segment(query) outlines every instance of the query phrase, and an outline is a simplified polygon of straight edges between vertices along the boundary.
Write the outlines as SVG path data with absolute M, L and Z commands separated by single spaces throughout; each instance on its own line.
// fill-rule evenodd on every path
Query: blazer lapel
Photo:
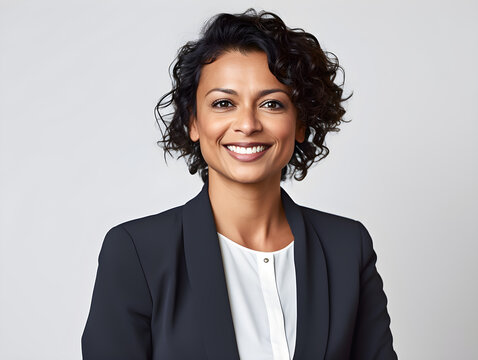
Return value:
M 297 321 L 296 344 L 293 360 L 312 359 L 324 359 L 327 345 L 329 329 L 329 299 L 327 270 L 324 253 L 320 240 L 311 223 L 305 218 L 299 205 L 292 200 L 285 190 L 281 187 L 282 201 L 286 216 L 294 237 L 294 257 L 296 273 L 297 301 Z
M 208 357 L 212 360 L 240 360 L 230 306 L 224 269 L 211 205 L 208 192 L 208 181 L 206 181 L 198 194 L 183 206 L 183 233 L 187 271 L 190 279 L 194 299 L 203 329 L 202 333 Z M 327 272 L 324 253 L 318 236 L 311 225 L 305 219 L 300 208 L 281 186 L 281 197 L 286 216 L 294 237 L 294 255 L 297 284 L 297 335 L 293 360 L 310 359 L 324 359 L 328 338 L 329 322 L 329 302 Z
M 218 237 L 208 193 L 208 182 L 206 182 L 199 194 L 185 204 L 183 208 L 183 231 L 186 265 L 191 284 L 194 299 L 200 319 L 204 341 L 208 358 L 212 360 L 222 360 L 227 359 L 236 360 L 240 359 L 236 341 L 225 276 L 220 248 L 218 241 Z

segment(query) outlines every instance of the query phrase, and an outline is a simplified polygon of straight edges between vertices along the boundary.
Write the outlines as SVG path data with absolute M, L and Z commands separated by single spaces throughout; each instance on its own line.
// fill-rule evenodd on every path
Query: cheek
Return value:
M 224 121 L 218 121 L 214 119 L 209 118 L 207 121 L 207 126 L 204 126 L 204 122 L 202 123 L 201 130 L 201 138 L 204 144 L 207 144 L 207 146 L 214 146 L 219 143 L 221 139 L 224 135 L 227 129 L 225 125 Z
M 276 137 L 286 146 L 290 143 L 294 143 L 295 137 L 295 124 L 294 119 L 281 119 L 283 121 L 275 122 L 272 130 Z
M 295 148 L 295 118 L 287 118 L 282 121 L 275 124 L 273 132 L 277 140 L 280 144 L 277 155 L 279 156 L 284 166 L 289 162 L 294 152 Z
M 200 147 L 202 155 L 205 161 L 210 165 L 214 160 L 217 155 L 218 149 L 219 144 L 226 131 L 225 122 L 210 116 L 205 116 L 198 113 L 198 128 L 200 136 Z

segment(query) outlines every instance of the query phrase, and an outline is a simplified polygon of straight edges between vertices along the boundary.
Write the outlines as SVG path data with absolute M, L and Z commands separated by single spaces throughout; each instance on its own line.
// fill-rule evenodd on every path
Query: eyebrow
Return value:
M 258 92 L 257 96 L 262 97 L 272 93 L 278 92 L 282 92 L 288 95 L 289 96 L 288 92 L 282 89 L 276 88 L 272 88 L 274 89 L 266 89 Z M 217 91 L 222 92 L 233 95 L 238 95 L 238 94 L 235 90 L 226 88 L 213 88 L 206 93 L 206 97 L 210 92 Z

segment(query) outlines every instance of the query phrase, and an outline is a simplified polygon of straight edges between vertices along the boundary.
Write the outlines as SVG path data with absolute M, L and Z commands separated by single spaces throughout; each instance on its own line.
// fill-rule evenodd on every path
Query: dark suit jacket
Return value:
M 206 182 L 200 192 L 185 204 L 160 213 L 128 221 L 115 226 L 108 231 L 102 245 L 89 315 L 81 340 L 83 360 L 160 360 L 187 359 L 232 360 L 239 359 L 220 248 Z M 297 288 L 297 336 L 294 360 L 316 359 L 339 360 L 346 359 L 381 360 L 398 359 L 393 349 L 386 295 L 383 291 L 383 282 L 376 269 L 376 256 L 369 233 L 361 222 L 296 204 L 281 186 L 282 203 L 295 240 L 294 248 Z

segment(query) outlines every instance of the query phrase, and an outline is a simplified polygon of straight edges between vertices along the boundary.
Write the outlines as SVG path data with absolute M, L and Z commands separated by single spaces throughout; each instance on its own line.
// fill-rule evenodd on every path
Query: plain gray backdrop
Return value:
M 477 359 L 478 317 L 477 305 L 478 125 L 478 5 L 471 1 L 256 1 L 231 3 L 223 1 L 0 1 L 0 359 L 81 359 L 80 340 L 88 314 L 101 244 L 108 229 L 123 221 L 156 213 L 183 204 L 198 193 L 203 184 L 198 175 L 190 176 L 183 158 L 164 162 L 162 149 L 155 144 L 161 136 L 152 111 L 160 96 L 171 89 L 168 68 L 181 44 L 196 39 L 203 23 L 218 12 L 242 12 L 249 7 L 277 12 L 289 27 L 299 27 L 316 35 L 324 49 L 336 53 L 346 73 L 345 93 L 355 92 L 346 105 L 348 123 L 325 139 L 331 155 L 311 168 L 305 181 L 282 184 L 298 204 L 360 220 L 370 231 L 378 257 L 377 267 L 384 281 L 395 349 L 401 359 Z

